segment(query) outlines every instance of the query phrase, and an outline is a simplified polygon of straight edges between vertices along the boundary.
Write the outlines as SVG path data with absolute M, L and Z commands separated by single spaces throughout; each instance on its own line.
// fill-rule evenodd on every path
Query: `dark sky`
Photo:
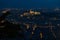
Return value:
M 0 8 L 51 8 L 60 7 L 60 0 L 0 0 Z

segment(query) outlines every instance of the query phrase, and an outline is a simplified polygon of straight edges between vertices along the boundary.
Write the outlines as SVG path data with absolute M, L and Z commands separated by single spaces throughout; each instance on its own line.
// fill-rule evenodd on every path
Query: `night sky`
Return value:
M 60 0 L 0 0 L 0 8 L 53 8 L 57 7 L 60 8 Z

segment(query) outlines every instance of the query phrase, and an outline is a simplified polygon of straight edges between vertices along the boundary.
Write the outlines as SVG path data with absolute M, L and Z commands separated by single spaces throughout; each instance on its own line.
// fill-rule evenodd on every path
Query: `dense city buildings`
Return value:
M 52 10 L 50 9 L 37 9 L 39 10 L 35 9 L 26 10 L 28 9 L 24 10 L 25 9 L 19 9 L 15 8 L 17 9 L 11 8 L 13 9 L 4 9 L 2 10 L 1 8 L 0 12 L 1 16 L 0 17 L 0 36 L 1 34 L 0 39 L 5 40 L 3 39 L 8 40 L 10 39 L 13 40 L 15 39 L 16 40 L 59 40 L 60 38 L 60 9 L 58 8 Z

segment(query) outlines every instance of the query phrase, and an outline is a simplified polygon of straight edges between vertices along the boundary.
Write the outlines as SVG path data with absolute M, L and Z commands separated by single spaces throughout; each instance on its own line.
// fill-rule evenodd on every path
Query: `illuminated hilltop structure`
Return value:
M 25 12 L 19 16 L 22 16 L 20 17 L 25 16 L 29 16 L 32 15 L 30 16 L 36 15 L 40 15 L 42 13 L 39 12 L 30 10 L 29 12 Z

